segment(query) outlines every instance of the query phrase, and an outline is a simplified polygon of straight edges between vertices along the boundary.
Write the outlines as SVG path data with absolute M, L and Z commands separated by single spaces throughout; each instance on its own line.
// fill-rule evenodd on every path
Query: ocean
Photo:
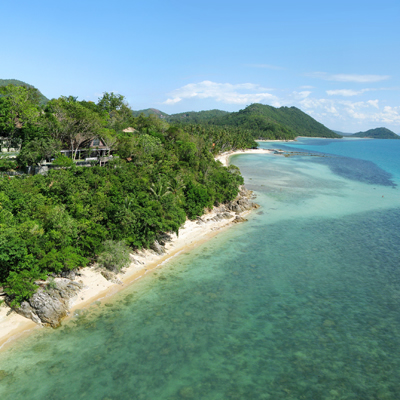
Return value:
M 261 208 L 250 215 L 248 222 L 236 225 L 179 257 L 112 297 L 75 313 L 74 317 L 57 330 L 41 329 L 0 353 L 0 399 L 26 399 L 173 400 L 187 399 L 306 400 L 372 399 L 387 400 L 400 398 L 400 161 L 400 141 L 388 140 L 346 139 L 340 140 L 300 138 L 297 142 L 274 143 L 262 142 L 261 147 L 282 150 L 281 154 L 244 154 L 231 157 L 231 162 L 241 169 L 247 188 L 254 190 Z

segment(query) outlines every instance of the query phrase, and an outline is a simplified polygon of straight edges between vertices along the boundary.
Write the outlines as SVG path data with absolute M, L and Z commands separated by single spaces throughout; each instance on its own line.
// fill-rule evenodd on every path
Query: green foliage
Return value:
M 119 272 L 123 268 L 129 265 L 130 260 L 129 255 L 129 248 L 124 241 L 118 241 L 108 240 L 103 243 L 104 250 L 99 256 L 98 261 L 99 265 L 111 271 L 115 272 Z
M 106 127 L 114 131 L 115 132 L 119 132 L 133 125 L 134 123 L 134 118 L 131 110 L 125 100 L 124 96 L 119 94 L 109 93 L 105 92 L 99 100 L 97 104 L 98 112 L 103 112 L 106 120 Z
M 0 172 L 9 171 L 19 168 L 17 162 L 9 158 L 4 157 L 0 157 Z
M 211 199 L 206 188 L 202 185 L 189 182 L 185 188 L 186 206 L 185 206 L 187 214 L 190 219 L 194 219 L 198 216 L 203 214 L 205 208 L 212 207 Z
M 62 154 L 60 155 L 58 155 L 53 162 L 52 165 L 64 168 L 72 167 L 75 164 L 72 159 Z
M 11 300 L 10 305 L 13 306 L 18 306 L 24 301 L 30 298 L 36 291 L 39 287 L 33 282 L 36 280 L 45 277 L 37 271 L 22 270 L 21 272 L 17 273 L 12 271 L 3 285 L 4 290 Z
M 9 85 L 7 86 L 0 86 L 0 136 L 5 137 L 7 141 L 5 148 L 17 148 L 21 143 L 24 129 L 33 124 L 36 124 L 40 117 L 40 107 L 39 102 L 33 92 L 35 90 L 20 86 Z
M 35 101 L 39 102 L 42 105 L 46 104 L 49 100 L 49 99 L 44 96 L 40 91 L 33 86 L 29 84 L 19 80 L 11 79 L 0 79 L 0 87 L 5 86 L 11 85 L 16 86 L 21 86 L 26 88 L 30 90 Z
M 75 152 L 85 141 L 94 136 L 100 137 L 111 148 L 115 147 L 120 155 L 104 167 L 94 166 L 90 168 L 76 166 L 70 158 L 58 154 L 54 164 L 62 168 L 51 169 L 46 176 L 41 175 L 6 178 L 0 178 L 0 283 L 17 304 L 35 292 L 34 282 L 38 277 L 82 267 L 97 259 L 108 268 L 118 270 L 129 261 L 129 248 L 147 247 L 165 232 L 177 232 L 187 217 L 194 218 L 214 204 L 231 200 L 238 194 L 238 185 L 244 182 L 237 170 L 226 168 L 214 160 L 213 154 L 237 148 L 247 148 L 257 146 L 250 131 L 235 127 L 188 125 L 170 126 L 155 116 L 127 116 L 127 106 L 121 96 L 105 93 L 98 103 L 80 102 L 74 97 L 56 99 L 49 102 L 44 113 L 38 112 L 39 117 L 27 128 L 19 160 L 24 165 L 38 163 L 55 155 L 58 140 Z M 118 129 L 128 124 L 134 128 L 134 132 L 123 132 Z
M 33 141 L 27 142 L 22 149 L 19 154 L 17 158 L 18 164 L 21 166 L 40 165 L 47 159 L 49 159 L 58 155 L 61 148 L 61 143 L 57 140 L 44 138 L 40 138 Z
M 56 249 L 52 249 L 39 261 L 38 265 L 40 269 L 49 272 L 59 273 L 63 271 L 67 271 L 86 266 L 89 260 L 77 253 L 77 249 L 71 246 L 68 246 L 58 251 Z
M 52 138 L 61 142 L 63 146 L 71 151 L 73 159 L 75 159 L 79 148 L 82 144 L 99 136 L 102 129 L 106 123 L 105 116 L 97 111 L 98 110 L 87 106 L 87 103 L 77 101 L 75 97 L 70 96 L 68 97 L 62 97 L 49 101 L 46 107 L 46 117 L 43 122 Z

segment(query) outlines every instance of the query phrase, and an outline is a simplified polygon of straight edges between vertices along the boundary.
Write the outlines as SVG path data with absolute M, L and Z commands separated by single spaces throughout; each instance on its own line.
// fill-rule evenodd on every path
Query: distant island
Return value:
M 377 128 L 368 130 L 363 132 L 358 132 L 353 134 L 351 133 L 346 133 L 338 131 L 335 130 L 334 132 L 345 137 L 371 138 L 376 139 L 400 139 L 400 136 L 396 134 L 387 128 L 381 127 L 382 128 Z
M 380 139 L 400 139 L 400 136 L 396 134 L 387 128 L 382 127 L 380 128 L 370 129 L 370 130 L 363 132 L 358 132 L 354 134 L 351 135 L 351 137 L 369 138 Z

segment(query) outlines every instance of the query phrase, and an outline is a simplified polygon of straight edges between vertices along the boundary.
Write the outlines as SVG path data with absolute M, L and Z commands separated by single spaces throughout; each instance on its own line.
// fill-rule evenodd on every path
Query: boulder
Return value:
M 108 271 L 104 270 L 106 271 L 101 271 L 101 275 L 107 280 L 112 282 L 113 283 L 122 285 L 122 283 L 113 272 Z
M 55 280 L 55 287 L 40 288 L 28 301 L 23 301 L 20 307 L 15 307 L 14 311 L 38 324 L 49 325 L 53 327 L 57 327 L 61 324 L 61 320 L 67 315 L 70 304 L 70 299 L 76 296 L 83 287 L 83 283 L 79 283 L 63 278 L 59 278 Z
M 231 222 L 236 223 L 245 222 L 248 220 L 240 216 L 236 216 L 236 218 Z
M 73 270 L 68 270 L 70 271 L 65 271 L 61 272 L 60 276 L 63 278 L 68 278 L 66 279 L 74 280 L 76 276 L 76 272 Z
M 150 245 L 150 249 L 154 251 L 159 255 L 163 255 L 165 252 L 165 248 L 156 240 L 155 242 Z

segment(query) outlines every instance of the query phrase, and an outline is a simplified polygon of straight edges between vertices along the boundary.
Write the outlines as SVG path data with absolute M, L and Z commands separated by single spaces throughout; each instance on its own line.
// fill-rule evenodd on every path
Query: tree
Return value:
M 75 160 L 79 148 L 83 143 L 92 139 L 98 137 L 105 122 L 99 114 L 81 104 L 73 96 L 61 97 L 50 101 L 47 106 L 47 123 L 50 131 L 54 139 L 60 140 L 64 144 L 68 146 L 71 151 L 73 160 Z
M 7 144 L 8 151 L 12 147 L 16 147 L 21 144 L 17 133 L 27 124 L 31 124 L 37 121 L 40 115 L 39 101 L 34 91 L 37 90 L 32 88 L 29 89 L 22 86 L 9 85 L 4 87 L 0 87 L 0 136 L 8 137 Z
M 40 165 L 47 159 L 49 159 L 58 155 L 61 148 L 61 144 L 58 140 L 42 138 L 34 141 L 28 142 L 22 149 L 17 158 L 18 163 L 23 166 Z
M 97 106 L 100 112 L 105 112 L 107 115 L 107 120 L 106 127 L 115 131 L 119 132 L 125 129 L 134 124 L 134 118 L 132 114 L 132 110 L 126 102 L 124 96 L 119 94 L 105 92 L 102 97 L 98 100 Z
M 108 155 L 110 155 L 111 150 L 115 148 L 117 144 L 118 140 L 118 136 L 115 131 L 111 129 L 103 128 L 100 133 L 100 137 L 102 141 L 108 148 Z

